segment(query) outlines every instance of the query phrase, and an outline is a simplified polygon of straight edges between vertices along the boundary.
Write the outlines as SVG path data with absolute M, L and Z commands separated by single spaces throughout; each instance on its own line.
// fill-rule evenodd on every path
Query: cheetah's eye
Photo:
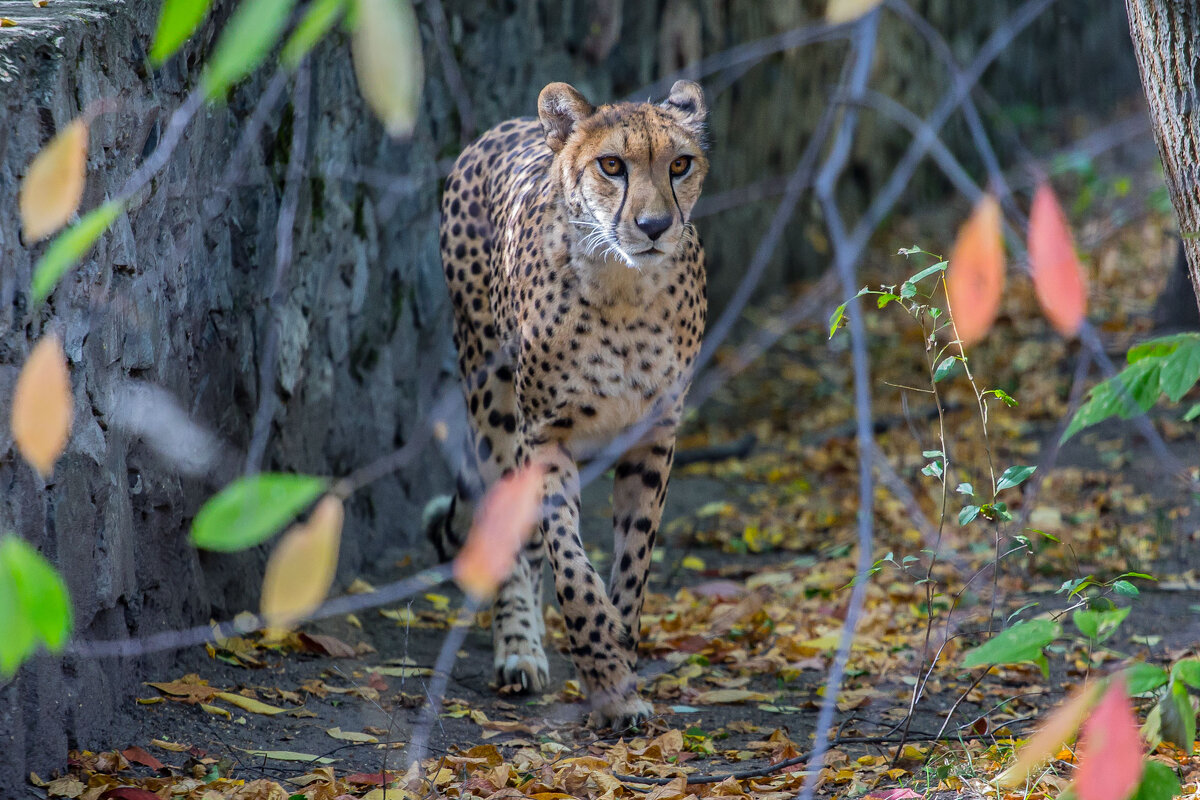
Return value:
M 670 173 L 672 177 L 680 177 L 686 174 L 690 169 L 692 162 L 692 157 L 688 156 L 681 156 L 672 161 L 670 167 Z
M 607 156 L 598 159 L 598 163 L 602 171 L 607 175 L 615 177 L 625 174 L 625 164 L 621 159 L 614 156 Z

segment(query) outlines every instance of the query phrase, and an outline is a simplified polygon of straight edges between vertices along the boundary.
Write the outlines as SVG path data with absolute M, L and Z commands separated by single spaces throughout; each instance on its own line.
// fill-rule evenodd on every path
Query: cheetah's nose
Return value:
M 639 218 L 636 221 L 637 227 L 652 241 L 656 241 L 672 224 L 672 217 L 668 216 Z

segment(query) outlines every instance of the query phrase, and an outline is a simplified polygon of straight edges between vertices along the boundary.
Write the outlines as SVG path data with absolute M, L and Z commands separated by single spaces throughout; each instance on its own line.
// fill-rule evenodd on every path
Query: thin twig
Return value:
M 807 764 L 807 773 L 798 799 L 811 800 L 818 784 L 841 685 L 865 599 L 873 553 L 873 462 L 874 444 L 871 414 L 871 391 L 866 329 L 861 315 L 853 312 L 849 322 L 853 371 L 859 487 L 859 506 L 857 514 L 858 550 L 856 577 L 849 601 L 837 651 L 825 685 L 825 693 L 818 713 L 815 745 Z M 856 268 L 859 252 L 847 243 L 835 195 L 836 183 L 848 161 L 855 134 L 858 111 L 852 107 L 847 107 L 826 161 L 816 179 L 815 193 L 824 213 L 833 246 L 835 264 L 845 296 L 855 294 Z M 879 9 L 874 9 L 857 22 L 853 42 L 853 59 L 847 93 L 853 99 L 865 91 L 878 39 Z
M 299 203 L 299 194 L 308 147 L 311 91 L 309 66 L 306 61 L 297 69 L 293 94 L 293 128 L 283 195 L 276 223 L 276 241 L 275 264 L 267 295 L 267 335 L 260 364 L 258 379 L 259 402 L 256 411 L 244 469 L 248 475 L 260 470 L 276 405 L 275 378 L 282 324 L 283 289 L 284 279 L 291 264 L 294 245 L 295 224 Z

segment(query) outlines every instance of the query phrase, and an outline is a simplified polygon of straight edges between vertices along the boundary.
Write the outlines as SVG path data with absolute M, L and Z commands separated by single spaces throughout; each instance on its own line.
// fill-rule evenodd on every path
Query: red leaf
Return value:
M 376 773 L 356 773 L 348 775 L 344 780 L 348 783 L 356 785 L 373 786 L 383 786 L 392 782 L 398 779 L 400 773 L 381 772 Z
M 1028 244 L 1031 272 L 1036 294 L 1045 316 L 1060 333 L 1067 337 L 1075 337 L 1086 315 L 1087 291 L 1085 278 L 1064 213 L 1051 188 L 1042 182 L 1036 189 L 1031 208 L 1028 237 Z
M 165 768 L 164 764 L 158 759 L 140 747 L 136 746 L 132 746 L 122 752 L 122 754 L 128 761 L 141 764 L 155 770 L 161 770 Z
M 965 347 L 981 340 L 992 325 L 998 313 L 1005 282 L 1003 245 L 1001 235 L 1001 217 L 999 205 L 992 195 L 986 194 L 978 203 L 970 216 L 960 229 L 952 252 L 946 276 L 948 298 L 958 336 Z
M 522 547 L 540 518 L 544 468 L 538 464 L 531 464 L 502 479 L 489 489 L 479 506 L 465 545 L 454 561 L 453 572 L 455 579 L 463 590 L 477 597 L 490 597 L 511 572 Z
M 1078 768 L 1074 789 L 1079 800 L 1127 800 L 1136 789 L 1140 781 L 1144 765 L 1144 745 L 1140 737 L 1133 709 L 1122 678 L 1116 677 L 1102 699 L 1083 725 L 1078 754 Z
M 125 786 L 126 787 L 117 787 L 110 789 L 100 796 L 100 800 L 162 800 L 158 795 L 145 789 Z

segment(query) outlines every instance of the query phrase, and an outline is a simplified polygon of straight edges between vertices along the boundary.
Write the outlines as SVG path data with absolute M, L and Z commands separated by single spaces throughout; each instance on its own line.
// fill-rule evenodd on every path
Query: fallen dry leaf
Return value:
M 215 697 L 251 713 L 271 716 L 284 713 L 287 709 L 270 705 L 246 696 L 229 692 L 217 692 Z
M 166 767 L 161 761 L 142 748 L 137 746 L 132 746 L 122 751 L 122 755 L 131 762 L 138 763 L 156 770 L 161 770 Z

